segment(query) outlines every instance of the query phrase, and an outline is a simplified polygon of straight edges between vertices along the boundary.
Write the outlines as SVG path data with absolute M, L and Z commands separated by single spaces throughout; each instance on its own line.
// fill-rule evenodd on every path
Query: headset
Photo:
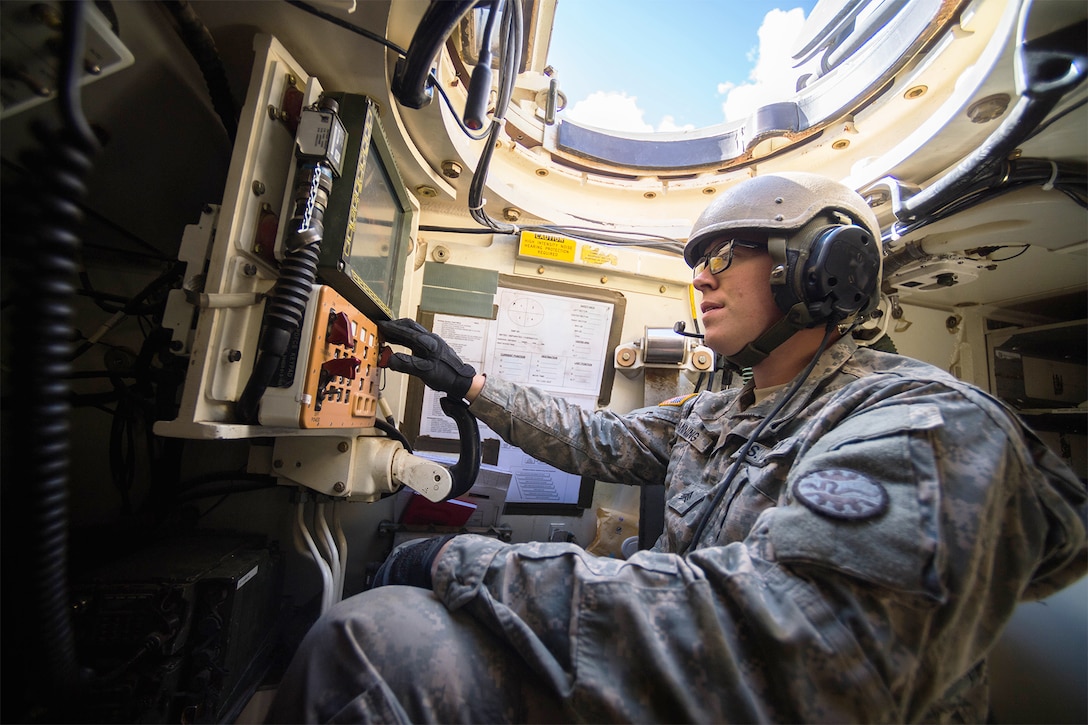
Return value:
M 770 281 L 774 300 L 794 329 L 814 327 L 826 323 L 841 323 L 856 315 L 873 311 L 879 303 L 879 289 L 881 258 L 880 244 L 867 229 L 853 223 L 849 217 L 837 211 L 829 211 L 816 217 L 789 237 L 772 236 L 768 243 L 768 250 L 774 261 Z

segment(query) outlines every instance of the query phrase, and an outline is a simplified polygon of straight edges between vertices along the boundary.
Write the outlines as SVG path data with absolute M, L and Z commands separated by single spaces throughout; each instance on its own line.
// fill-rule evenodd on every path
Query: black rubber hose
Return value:
M 257 424 L 260 399 L 269 386 L 289 348 L 292 335 L 301 325 L 316 276 L 321 242 L 309 244 L 293 252 L 288 253 L 280 268 L 280 275 L 271 293 L 259 342 L 259 353 L 250 377 L 236 405 L 236 415 L 241 422 Z
M 462 17 L 476 5 L 476 0 L 433 0 L 425 12 L 413 36 L 405 58 L 397 61 L 391 88 L 394 97 L 403 105 L 409 108 L 418 109 L 427 105 L 431 98 L 427 84 L 433 62 L 440 48 Z

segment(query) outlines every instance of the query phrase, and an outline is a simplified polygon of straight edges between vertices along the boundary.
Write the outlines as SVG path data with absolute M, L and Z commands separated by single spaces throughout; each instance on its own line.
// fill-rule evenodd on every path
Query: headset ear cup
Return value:
M 813 322 L 842 321 L 864 310 L 871 302 L 878 283 L 880 259 L 878 246 L 868 231 L 857 225 L 843 225 L 824 229 L 817 235 L 803 264 L 802 277 L 799 281 L 804 303 Z

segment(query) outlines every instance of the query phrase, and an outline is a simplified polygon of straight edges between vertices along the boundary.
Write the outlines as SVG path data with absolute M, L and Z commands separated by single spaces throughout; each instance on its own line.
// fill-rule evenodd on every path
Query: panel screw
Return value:
M 342 493 L 346 488 L 345 482 L 336 482 L 333 486 L 334 492 L 338 493 Z
M 233 349 L 227 351 L 227 358 L 228 362 L 233 363 L 240 361 L 242 357 L 242 354 L 239 350 Z
M 345 441 L 341 441 L 337 447 L 340 453 L 347 453 L 350 447 L 349 444 Z
M 264 194 L 266 190 L 265 184 L 259 180 L 254 180 L 252 183 L 252 189 L 255 195 L 259 196 Z

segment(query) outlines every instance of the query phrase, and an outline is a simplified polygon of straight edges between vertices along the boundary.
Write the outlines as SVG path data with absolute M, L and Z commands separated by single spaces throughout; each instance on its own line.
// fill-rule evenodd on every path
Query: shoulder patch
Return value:
M 807 474 L 793 484 L 793 494 L 804 505 L 817 513 L 831 518 L 847 520 L 862 520 L 876 517 L 884 513 L 889 506 L 889 496 L 883 486 L 859 473 L 848 469 L 827 469 Z
M 685 395 L 677 396 L 660 402 L 658 405 L 662 407 L 681 407 L 685 402 L 694 397 L 696 397 L 697 393 L 692 393 Z

